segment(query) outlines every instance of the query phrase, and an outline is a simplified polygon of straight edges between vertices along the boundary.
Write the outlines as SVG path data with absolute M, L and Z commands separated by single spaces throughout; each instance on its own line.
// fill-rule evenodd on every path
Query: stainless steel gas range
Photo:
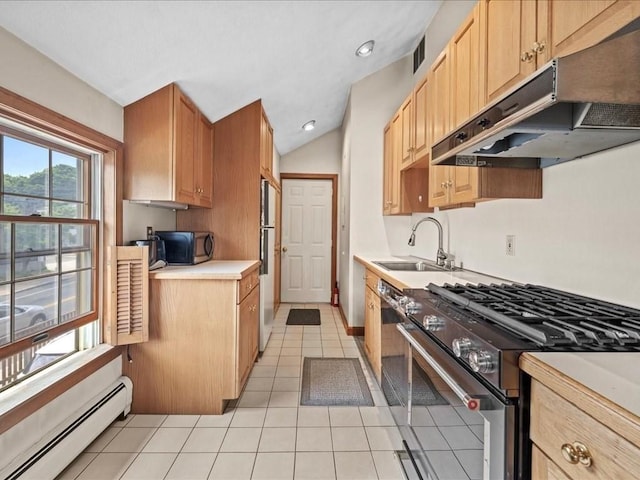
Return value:
M 411 289 L 400 292 L 382 281 L 379 290 L 383 299 L 382 386 L 404 440 L 406 454 L 401 454 L 407 478 L 424 479 L 530 479 L 530 450 L 528 435 L 529 380 L 518 368 L 520 353 L 527 351 L 640 351 L 640 310 L 634 309 L 541 286 L 509 284 L 475 285 L 429 285 L 424 289 Z

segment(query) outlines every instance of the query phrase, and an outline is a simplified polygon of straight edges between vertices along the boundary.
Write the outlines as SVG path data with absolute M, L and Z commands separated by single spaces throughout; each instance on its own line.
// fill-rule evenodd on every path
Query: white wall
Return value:
M 5 30 L 0 27 L 0 56 L 3 60 L 4 68 L 0 69 L 0 86 L 94 129 L 119 141 L 123 141 L 123 108 L 115 102 L 108 98 Z M 146 226 L 151 225 L 156 230 L 175 230 L 176 219 L 175 212 L 169 209 L 160 209 L 131 204 L 125 201 L 123 207 L 123 242 L 135 239 L 146 238 Z
M 286 173 L 307 173 L 340 174 L 341 166 L 342 133 L 340 129 L 335 129 L 292 151 L 281 157 L 280 166 L 280 171 Z
M 123 109 L 115 102 L 100 93 L 4 29 L 0 28 L 0 57 L 4 66 L 0 70 L 0 86 L 116 139 L 122 141 L 123 137 Z
M 360 326 L 364 324 L 364 285 L 362 279 L 363 269 L 353 261 L 353 254 L 388 254 L 388 237 L 386 225 L 392 226 L 402 223 L 401 219 L 382 219 L 383 162 L 383 130 L 393 114 L 397 110 L 412 87 L 412 57 L 408 56 L 352 85 L 350 100 L 349 139 L 348 192 L 344 193 L 349 197 L 349 248 L 340 268 L 349 270 L 346 275 L 348 278 L 346 293 L 343 284 L 343 293 L 349 294 L 348 303 L 342 302 L 350 326 Z
M 543 170 L 543 200 L 498 200 L 479 204 L 473 209 L 450 210 L 432 214 L 443 223 L 448 241 L 447 249 L 467 268 L 525 283 L 537 283 L 640 308 L 640 191 L 637 186 L 640 175 L 640 142 L 552 167 Z M 409 251 L 418 256 L 435 259 L 437 232 L 425 223 L 417 231 L 415 247 L 411 248 L 400 242 L 390 244 L 391 251 L 404 255 Z M 505 255 L 506 234 L 515 235 L 515 256 Z M 415 214 L 413 221 L 424 216 Z M 408 222 L 403 226 L 408 232 Z

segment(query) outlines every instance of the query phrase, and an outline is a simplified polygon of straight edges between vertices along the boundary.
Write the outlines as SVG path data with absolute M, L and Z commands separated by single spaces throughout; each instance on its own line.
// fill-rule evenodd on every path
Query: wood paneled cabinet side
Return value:
M 201 230 L 214 232 L 215 238 L 214 258 L 230 260 L 258 260 L 260 256 L 260 204 L 261 160 L 263 113 L 261 102 L 256 101 L 214 123 L 214 145 L 215 173 L 213 177 L 213 188 L 215 199 L 211 209 L 193 209 L 177 212 L 177 229 L 182 230 Z
M 204 144 L 202 125 L 208 122 L 192 101 L 175 84 L 171 84 L 125 107 L 124 112 L 124 168 L 125 172 L 124 195 L 127 200 L 169 202 L 208 207 L 211 202 L 211 191 L 212 161 L 211 148 Z M 206 188 L 209 193 L 202 192 Z
M 245 275 L 254 277 L 249 284 L 244 280 L 170 279 L 150 279 L 150 312 L 149 341 L 130 346 L 132 363 L 123 362 L 123 373 L 130 377 L 134 385 L 132 412 L 144 414 L 221 414 L 228 400 L 238 397 L 247 379 L 258 351 L 258 309 L 259 287 L 257 268 Z M 250 284 L 252 288 L 245 297 L 240 290 Z

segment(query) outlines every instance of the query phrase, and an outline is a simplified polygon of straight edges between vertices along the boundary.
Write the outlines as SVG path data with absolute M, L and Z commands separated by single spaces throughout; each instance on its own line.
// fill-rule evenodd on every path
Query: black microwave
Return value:
M 166 254 L 166 260 L 169 265 L 189 265 L 201 263 L 211 259 L 213 257 L 214 245 L 214 238 L 212 232 L 180 231 L 157 231 L 154 233 L 164 241 Z

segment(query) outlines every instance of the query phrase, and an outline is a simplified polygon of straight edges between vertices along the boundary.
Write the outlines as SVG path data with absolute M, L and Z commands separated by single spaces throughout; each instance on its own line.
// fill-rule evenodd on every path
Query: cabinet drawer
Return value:
M 539 382 L 532 380 L 531 420 L 530 436 L 532 441 L 557 465 L 571 478 L 576 479 L 628 480 L 637 479 L 640 471 L 640 449 L 623 438 Z M 564 459 L 561 450 L 564 444 L 572 444 L 579 441 L 588 448 L 592 461 L 591 466 L 587 467 L 579 463 L 573 465 Z
M 571 480 L 567 475 L 534 445 L 532 448 L 532 476 L 531 478 L 539 480 Z
M 258 285 L 259 281 L 259 270 L 255 269 L 244 277 L 238 282 L 238 291 L 237 302 L 238 304 Z
M 377 295 L 378 289 L 378 282 L 379 278 L 373 271 L 366 269 L 365 271 L 365 275 L 366 285 L 373 290 Z

